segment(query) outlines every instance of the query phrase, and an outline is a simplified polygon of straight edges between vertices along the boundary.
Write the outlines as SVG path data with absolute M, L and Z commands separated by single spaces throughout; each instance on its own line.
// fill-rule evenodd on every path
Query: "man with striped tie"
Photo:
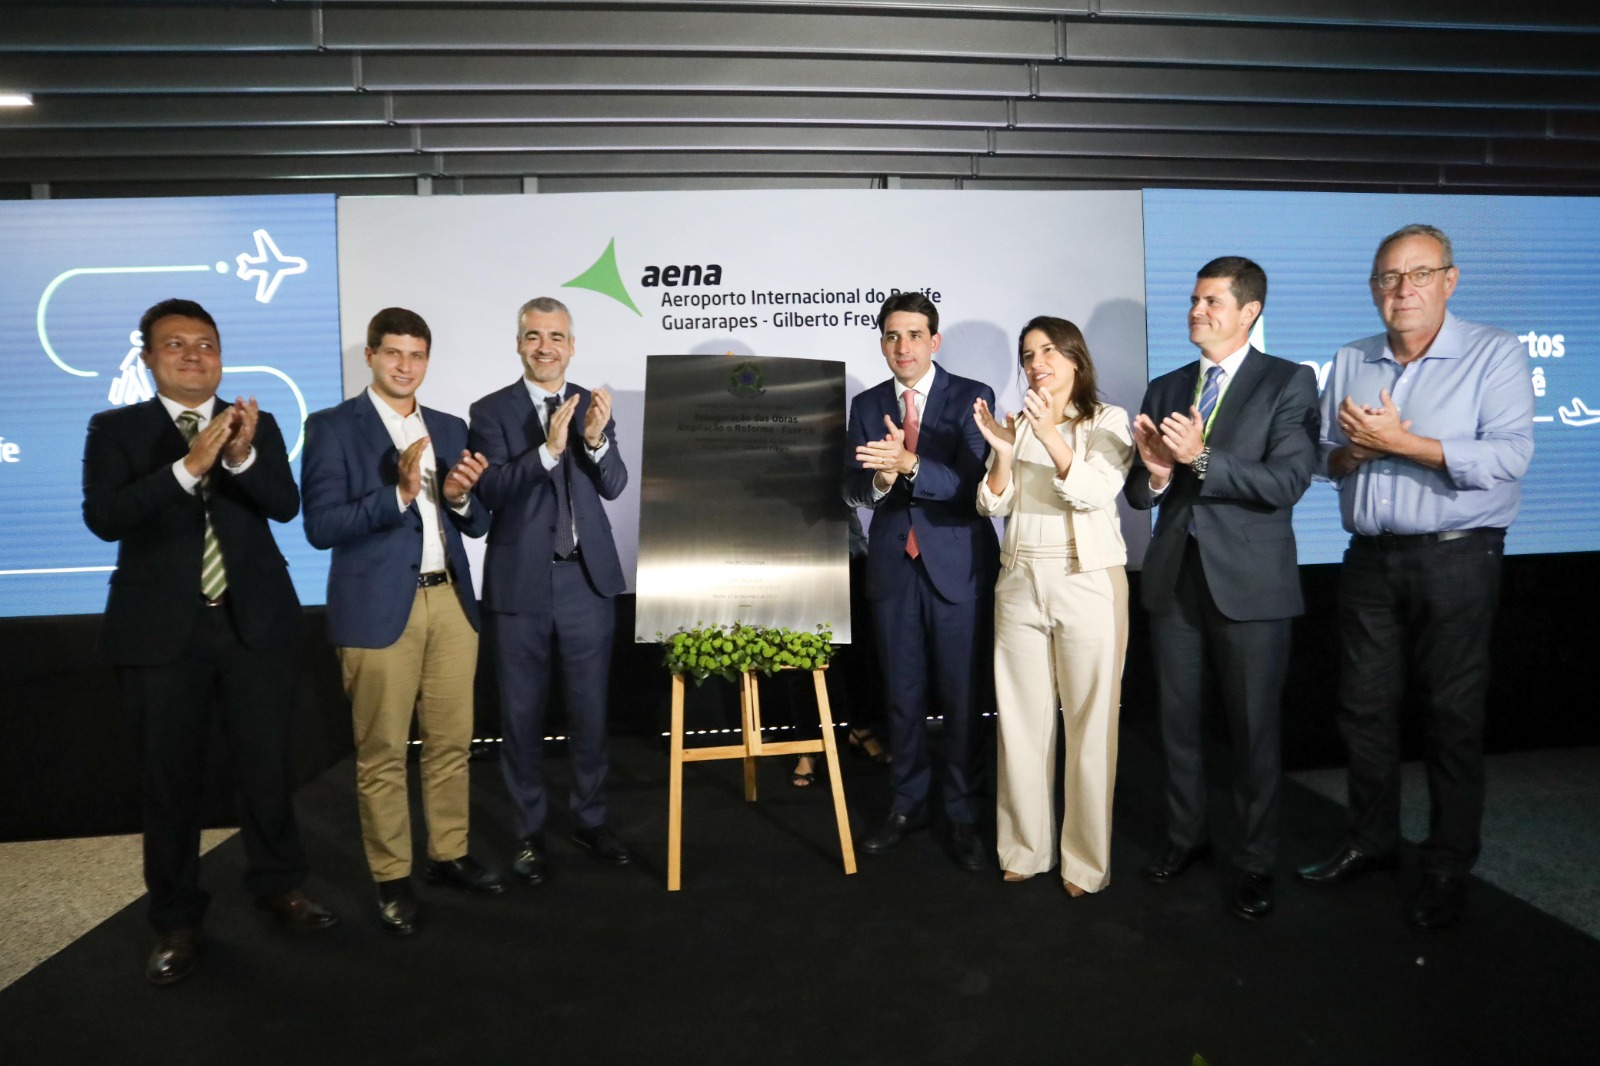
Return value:
M 1270 914 L 1277 845 L 1277 791 L 1280 774 L 1280 707 L 1289 654 L 1291 618 L 1304 612 L 1291 517 L 1317 469 L 1318 408 L 1315 377 L 1310 368 L 1260 353 L 1248 340 L 1266 302 L 1267 275 L 1250 259 L 1227 255 L 1202 267 L 1190 299 L 1189 334 L 1203 358 L 1151 381 L 1133 428 L 1137 451 L 1125 495 L 1135 509 L 1160 508 L 1141 576 L 1142 603 L 1149 613 L 1167 771 L 1168 848 L 1144 869 L 1146 879 L 1159 884 L 1173 880 L 1209 851 L 1201 722 L 1205 679 L 1214 676 L 1231 738 L 1233 793 L 1241 822 L 1229 911 L 1249 920 Z
M 209 897 L 199 888 L 198 853 L 204 775 L 214 713 L 230 745 L 247 867 L 244 886 L 262 908 L 293 930 L 321 930 L 336 923 L 336 916 L 304 893 L 307 864 L 291 801 L 290 731 L 299 676 L 300 605 L 267 522 L 292 520 L 300 504 L 281 434 L 273 418 L 250 399 L 227 404 L 215 396 L 222 372 L 220 340 L 213 316 L 193 301 L 173 299 L 152 306 L 141 318 L 142 356 L 156 383 L 157 397 L 143 403 L 102 412 L 90 420 L 84 460 L 84 519 L 91 532 L 119 546 L 102 629 L 102 645 L 116 668 L 138 748 L 149 917 L 159 937 L 146 976 L 160 986 L 181 980 L 199 964 L 201 922 Z

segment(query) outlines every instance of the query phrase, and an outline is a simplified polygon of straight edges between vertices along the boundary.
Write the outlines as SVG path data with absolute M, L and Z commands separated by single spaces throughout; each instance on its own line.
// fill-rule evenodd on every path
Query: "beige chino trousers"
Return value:
M 478 635 L 464 614 L 453 582 L 418 590 L 407 625 L 399 638 L 387 648 L 338 648 L 346 692 L 351 699 L 356 748 L 356 777 L 364 850 L 375 881 L 387 881 L 409 876 L 413 864 L 406 759 L 412 718 L 415 711 L 421 743 L 421 788 L 430 859 L 450 861 L 467 853 L 469 793 L 468 763 L 473 722 Z
M 997 852 L 1003 870 L 1028 875 L 1049 871 L 1059 859 L 1062 879 L 1093 893 L 1108 886 L 1112 796 L 1115 782 L 1121 682 L 1128 636 L 1128 594 L 1124 566 L 1075 573 L 1076 559 L 1020 556 L 997 580 L 995 616 L 995 668 L 998 720 Z M 1056 824 L 1057 737 L 1064 739 L 1064 817 Z

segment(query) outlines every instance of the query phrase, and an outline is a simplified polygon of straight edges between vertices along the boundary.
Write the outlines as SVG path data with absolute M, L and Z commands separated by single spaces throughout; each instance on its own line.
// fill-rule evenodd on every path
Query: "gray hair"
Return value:
M 560 301 L 554 298 L 541 296 L 529 300 L 520 307 L 517 317 L 517 327 L 519 336 L 521 332 L 521 318 L 531 312 L 545 314 L 562 313 L 569 319 L 569 334 L 573 333 L 572 326 L 572 316 L 568 308 Z
M 1443 258 L 1442 268 L 1448 268 L 1454 266 L 1452 241 L 1443 231 L 1432 225 L 1415 223 L 1405 226 L 1383 238 L 1374 254 L 1374 264 L 1388 246 L 1397 241 L 1414 236 L 1426 236 L 1434 239 L 1441 245 Z

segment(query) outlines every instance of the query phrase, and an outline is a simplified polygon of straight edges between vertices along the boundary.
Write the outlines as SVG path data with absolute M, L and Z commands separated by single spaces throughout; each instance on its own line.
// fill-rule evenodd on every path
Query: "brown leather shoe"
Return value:
M 310 898 L 303 889 L 298 887 L 276 897 L 257 900 L 257 907 L 273 915 L 285 928 L 298 932 L 320 931 L 336 925 L 339 920 L 337 914 Z
M 174 930 L 161 934 L 147 962 L 146 975 L 150 982 L 160 987 L 178 982 L 195 970 L 199 963 L 200 932 L 197 928 L 190 927 Z

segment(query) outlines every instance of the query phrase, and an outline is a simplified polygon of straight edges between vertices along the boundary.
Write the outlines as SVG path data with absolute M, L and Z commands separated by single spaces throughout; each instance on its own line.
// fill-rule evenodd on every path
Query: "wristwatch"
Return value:
M 1199 479 L 1204 480 L 1208 467 L 1211 451 L 1209 446 L 1203 446 L 1201 450 L 1188 464 Z

